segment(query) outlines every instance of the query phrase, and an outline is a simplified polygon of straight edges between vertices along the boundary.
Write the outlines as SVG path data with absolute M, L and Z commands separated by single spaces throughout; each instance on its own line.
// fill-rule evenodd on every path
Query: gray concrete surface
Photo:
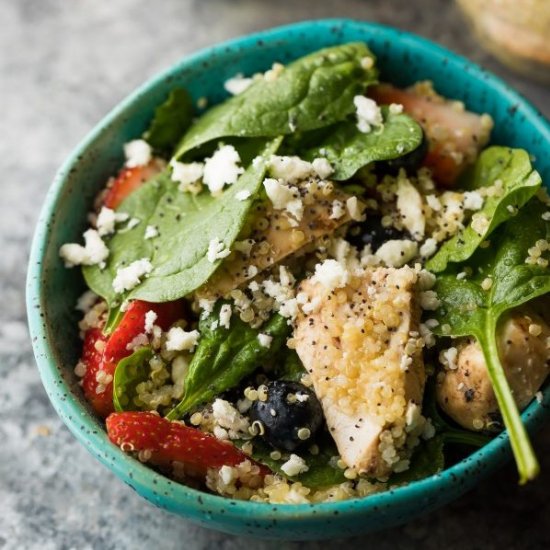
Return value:
M 133 548 L 238 549 L 244 544 L 256 549 L 287 548 L 331 548 L 343 543 L 286 544 L 246 540 L 205 530 L 150 506 L 101 466 L 74 440 L 55 414 L 40 384 L 27 335 L 24 306 L 24 279 L 29 242 L 42 200 L 56 168 L 77 142 L 114 105 L 138 84 L 192 50 L 243 33 L 300 19 L 341 16 L 380 21 L 423 34 L 497 71 L 550 115 L 549 91 L 512 75 L 480 51 L 452 3 L 445 0 L 319 0 L 315 1 L 191 0 L 0 0 L 0 191 L 0 549 L 88 549 Z M 346 548 L 508 549 L 549 548 L 550 437 L 548 431 L 534 438 L 543 469 L 538 481 L 520 489 L 512 464 L 448 507 L 401 528 L 346 541 Z

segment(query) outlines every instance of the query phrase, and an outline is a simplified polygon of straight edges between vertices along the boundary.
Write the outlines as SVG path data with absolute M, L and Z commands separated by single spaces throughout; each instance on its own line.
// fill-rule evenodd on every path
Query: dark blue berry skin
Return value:
M 250 411 L 250 421 L 260 421 L 264 428 L 263 438 L 269 445 L 278 450 L 291 452 L 303 445 L 311 445 L 315 435 L 322 426 L 324 418 L 322 408 L 314 392 L 300 383 L 280 380 L 271 382 L 267 385 L 268 393 L 266 401 L 254 401 Z M 299 394 L 308 396 L 307 400 L 303 401 L 289 402 L 287 398 L 289 394 Z M 311 434 L 308 439 L 303 440 L 298 437 L 298 432 L 302 427 L 310 430 Z
M 367 212 L 367 216 L 365 221 L 351 226 L 345 238 L 352 244 L 361 250 L 366 245 L 370 245 L 374 253 L 381 245 L 390 240 L 396 240 L 409 239 L 410 235 L 406 232 L 398 230 L 393 227 L 383 227 L 381 223 L 381 218 L 380 214 Z

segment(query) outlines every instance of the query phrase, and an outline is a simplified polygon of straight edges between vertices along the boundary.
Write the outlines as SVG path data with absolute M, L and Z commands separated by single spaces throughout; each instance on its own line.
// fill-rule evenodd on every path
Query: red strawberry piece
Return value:
M 169 466 L 175 461 L 183 463 L 185 467 L 197 474 L 206 475 L 207 469 L 212 468 L 218 469 L 225 465 L 230 466 L 235 466 L 246 460 L 256 463 L 251 458 L 229 442 L 220 441 L 214 436 L 184 425 L 180 422 L 166 420 L 153 412 L 131 412 L 112 413 L 106 421 L 108 435 L 111 441 L 125 451 L 147 451 L 148 461 L 159 466 Z M 271 470 L 259 464 L 261 477 L 269 474 Z
M 125 198 L 138 188 L 146 181 L 157 175 L 161 169 L 160 162 L 153 160 L 146 165 L 129 168 L 124 166 L 115 179 L 111 187 L 109 187 L 104 197 L 104 205 L 109 208 L 116 209 L 122 202 Z

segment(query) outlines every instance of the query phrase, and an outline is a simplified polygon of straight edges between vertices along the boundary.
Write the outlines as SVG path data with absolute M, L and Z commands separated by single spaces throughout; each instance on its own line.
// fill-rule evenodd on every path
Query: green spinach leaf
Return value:
M 303 154 L 305 159 L 312 160 L 318 157 L 325 157 L 334 169 L 331 179 L 339 181 L 349 179 L 362 167 L 373 162 L 392 159 L 405 155 L 418 147 L 422 140 L 422 130 L 418 123 L 405 114 L 391 114 L 388 108 L 383 107 L 384 126 L 369 133 L 360 132 L 355 121 L 350 120 L 341 122 L 333 126 L 329 136 Z
M 338 456 L 338 452 L 330 436 L 325 436 L 318 441 L 319 453 L 314 455 L 307 451 L 298 453 L 305 461 L 308 466 L 308 471 L 293 477 L 289 477 L 281 470 L 284 460 L 274 460 L 270 455 L 273 450 L 270 446 L 257 437 L 252 441 L 253 445 L 252 458 L 261 463 L 267 466 L 273 471 L 288 479 L 301 482 L 305 486 L 314 489 L 318 489 L 346 482 L 347 480 L 344 475 L 344 471 L 333 464 L 331 460 L 334 456 Z M 241 444 L 245 442 L 236 442 Z
M 168 170 L 147 182 L 126 198 L 118 210 L 128 213 L 130 217 L 139 220 L 139 224 L 131 229 L 119 231 L 108 242 L 110 254 L 105 270 L 95 266 L 84 267 L 83 272 L 88 286 L 107 300 L 110 307 L 116 306 L 125 298 L 162 302 L 174 300 L 185 296 L 205 283 L 221 263 L 220 259 L 210 263 L 207 254 L 210 241 L 216 237 L 226 248 L 230 248 L 244 225 L 251 206 L 261 187 L 266 168 L 267 159 L 276 151 L 282 141 L 278 138 L 266 144 L 262 142 L 260 162 L 251 163 L 235 184 L 227 188 L 220 197 L 213 197 L 207 190 L 196 196 L 179 191 L 176 183 L 172 181 Z M 124 296 L 115 294 L 113 283 L 118 269 L 142 258 L 148 258 L 153 266 L 151 274 Z M 152 239 L 145 239 L 145 232 L 148 225 L 156 226 L 159 236 Z M 250 198 L 243 201 L 236 199 L 236 194 L 245 190 L 250 192 Z
M 279 380 L 285 380 L 297 382 L 301 382 L 302 376 L 307 373 L 297 353 L 294 350 L 284 349 L 284 356 L 280 357 L 280 363 L 275 370 L 275 378 Z
M 480 344 L 503 419 L 508 431 L 520 475 L 520 484 L 537 476 L 539 467 L 500 362 L 496 339 L 497 326 L 500 316 L 508 310 L 550 292 L 550 271 L 548 267 L 525 263 L 529 249 L 539 239 L 550 240 L 550 222 L 543 220 L 542 216 L 546 209 L 538 199 L 532 199 L 515 217 L 508 221 L 494 237 L 490 248 L 478 250 L 468 263 L 474 274 L 471 279 L 457 279 L 455 273 L 446 273 L 438 277 L 435 288 L 441 304 L 435 315 L 440 323 L 436 330 L 442 336 L 474 336 Z M 493 283 L 489 290 L 484 290 L 481 285 L 488 276 Z
M 213 313 L 199 322 L 200 341 L 189 367 L 184 383 L 184 395 L 180 403 L 168 413 L 167 418 L 174 420 L 180 418 L 198 405 L 209 401 L 223 392 L 236 386 L 244 378 L 252 373 L 265 361 L 282 347 L 290 330 L 286 319 L 276 314 L 259 329 L 254 329 L 233 314 L 229 329 L 219 326 L 220 303 L 215 309 Z M 264 347 L 259 343 L 258 336 L 260 332 L 273 338 L 270 347 Z
M 277 77 L 272 79 L 259 78 L 246 90 L 207 111 L 189 130 L 178 145 L 175 157 L 180 158 L 186 153 L 210 141 L 232 136 L 247 137 L 273 137 L 290 134 L 296 131 L 306 131 L 330 125 L 341 120 L 354 111 L 353 97 L 364 92 L 365 88 L 376 81 L 377 72 L 372 63 L 365 63 L 365 59 L 374 58 L 364 43 L 350 43 L 324 49 L 299 59 L 285 67 Z
M 193 116 L 193 106 L 191 98 L 186 90 L 182 89 L 173 89 L 166 100 L 155 110 L 155 114 L 151 123 L 148 129 L 144 134 L 144 138 L 152 147 L 158 151 L 170 154 L 186 131 L 191 124 Z
M 467 260 L 476 250 L 482 241 L 488 237 L 498 226 L 513 216 L 516 211 L 535 195 L 541 184 L 540 175 L 533 169 L 527 152 L 521 149 L 513 149 L 505 147 L 494 146 L 483 151 L 475 164 L 462 178 L 463 187 L 469 191 L 491 186 L 499 179 L 502 183 L 502 193 L 486 198 L 483 208 L 473 216 L 482 216 L 487 222 L 476 225 L 473 221 L 450 240 L 444 243 L 437 252 L 426 264 L 426 268 L 434 272 L 442 272 L 450 262 L 461 262 Z
M 139 383 L 148 381 L 150 372 L 149 361 L 154 355 L 153 350 L 149 347 L 144 347 L 137 350 L 131 355 L 121 360 L 117 365 L 114 376 L 113 385 L 113 401 L 116 412 L 136 410 L 140 410 L 140 407 L 136 404 L 135 399 L 137 394 L 136 389 Z

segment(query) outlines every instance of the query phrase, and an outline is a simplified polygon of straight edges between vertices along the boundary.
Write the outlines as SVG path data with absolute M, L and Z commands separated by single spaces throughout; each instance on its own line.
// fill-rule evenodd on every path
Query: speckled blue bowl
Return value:
M 550 182 L 550 129 L 548 123 L 521 97 L 504 83 L 466 60 L 422 38 L 377 24 L 345 20 L 323 20 L 286 26 L 230 41 L 195 54 L 183 60 L 134 92 L 101 121 L 70 156 L 58 173 L 46 198 L 36 232 L 29 264 L 27 306 L 34 351 L 44 386 L 57 412 L 79 441 L 118 477 L 154 504 L 205 526 L 231 533 L 286 539 L 324 539 L 363 533 L 402 523 L 445 504 L 465 492 L 510 457 L 508 436 L 504 433 L 468 458 L 439 474 L 402 488 L 359 500 L 311 505 L 271 505 L 230 500 L 197 491 L 169 480 L 126 455 L 108 441 L 103 426 L 91 412 L 73 375 L 73 368 L 79 353 L 74 304 L 84 285 L 78 270 L 65 270 L 58 257 L 59 245 L 79 238 L 86 225 L 86 213 L 96 192 L 122 162 L 122 143 L 142 134 L 154 110 L 173 87 L 184 86 L 197 98 L 206 96 L 211 105 L 224 98 L 223 81 L 239 72 L 249 74 L 267 69 L 275 61 L 286 62 L 322 47 L 357 40 L 365 41 L 377 55 L 383 78 L 404 86 L 419 79 L 431 79 L 442 94 L 462 100 L 473 110 L 490 113 L 495 120 L 494 143 L 527 148 L 535 157 L 535 164 L 546 180 Z M 546 391 L 543 404 L 533 402 L 522 416 L 532 432 L 550 415 L 550 391 Z

